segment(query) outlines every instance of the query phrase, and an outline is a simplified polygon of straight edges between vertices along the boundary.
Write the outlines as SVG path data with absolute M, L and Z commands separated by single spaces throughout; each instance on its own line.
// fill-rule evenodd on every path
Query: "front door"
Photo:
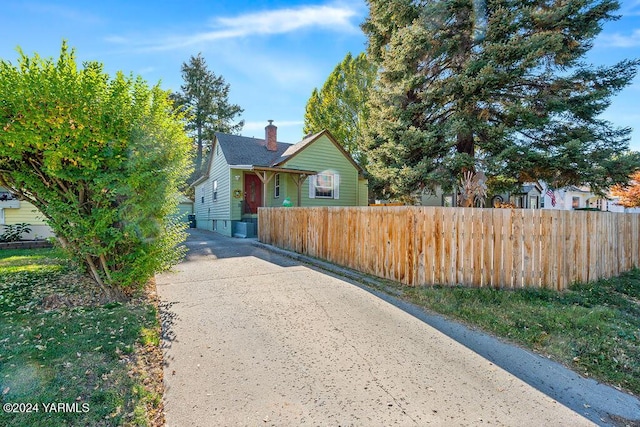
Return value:
M 258 207 L 263 207 L 263 187 L 262 182 L 258 176 L 254 174 L 246 174 L 244 178 L 244 186 L 245 214 L 256 214 Z

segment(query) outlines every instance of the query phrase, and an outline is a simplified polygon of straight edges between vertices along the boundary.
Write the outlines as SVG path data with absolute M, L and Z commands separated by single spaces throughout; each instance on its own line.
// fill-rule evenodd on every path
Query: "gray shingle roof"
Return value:
M 283 154 L 292 145 L 287 143 L 277 142 L 277 151 L 267 151 L 265 139 L 261 139 L 221 133 L 215 133 L 219 145 L 229 165 L 243 165 L 266 166 L 272 166 L 277 160 L 281 159 Z

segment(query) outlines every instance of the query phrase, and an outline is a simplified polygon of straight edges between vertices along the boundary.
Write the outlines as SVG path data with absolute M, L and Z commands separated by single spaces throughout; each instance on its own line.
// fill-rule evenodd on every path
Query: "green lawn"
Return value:
M 141 300 L 124 304 L 117 303 L 101 304 L 93 284 L 78 273 L 60 251 L 53 249 L 34 250 L 0 250 L 0 388 L 2 404 L 26 404 L 21 407 L 12 405 L 20 411 L 30 408 L 33 412 L 19 414 L 0 411 L 0 426 L 67 426 L 86 425 L 97 426 L 146 425 L 147 408 L 159 407 L 161 399 L 160 394 L 147 391 L 142 385 L 143 375 L 134 367 L 135 355 L 146 344 L 156 344 L 159 330 L 155 306 Z
M 636 269 L 619 277 L 587 284 L 577 284 L 564 292 L 542 289 L 519 290 L 515 291 L 453 287 L 402 288 L 403 298 L 434 311 L 476 327 L 551 357 L 584 375 L 589 376 L 636 394 L 640 394 L 640 270 Z

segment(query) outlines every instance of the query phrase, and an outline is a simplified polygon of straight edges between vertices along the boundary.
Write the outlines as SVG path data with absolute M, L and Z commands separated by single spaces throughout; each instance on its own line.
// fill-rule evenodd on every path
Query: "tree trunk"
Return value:
M 474 159 L 475 152 L 474 141 L 474 136 L 472 132 L 467 132 L 463 133 L 457 133 L 457 140 L 456 149 L 458 153 L 462 153 L 467 154 Z

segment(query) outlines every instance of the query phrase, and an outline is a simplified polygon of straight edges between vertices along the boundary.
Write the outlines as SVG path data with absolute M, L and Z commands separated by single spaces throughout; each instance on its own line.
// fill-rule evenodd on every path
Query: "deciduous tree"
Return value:
M 240 106 L 229 102 L 230 86 L 222 76 L 218 76 L 207 68 L 206 60 L 199 54 L 191 57 L 189 61 L 182 64 L 182 77 L 184 82 L 180 92 L 172 93 L 172 98 L 177 105 L 189 114 L 186 127 L 188 131 L 194 138 L 196 149 L 195 167 L 197 173 L 201 170 L 204 147 L 212 141 L 214 132 L 233 133 L 239 133 L 244 125 L 244 119 L 234 124 L 236 117 L 244 111 Z
M 630 182 L 626 185 L 617 185 L 612 188 L 612 195 L 616 196 L 620 198 L 618 202 L 622 206 L 631 208 L 632 207 L 640 207 L 640 171 L 637 171 L 633 174 L 632 174 Z
M 0 184 L 36 206 L 45 217 L 63 246 L 108 294 L 116 296 L 143 284 L 155 273 L 169 267 L 180 259 L 185 250 L 176 247 L 185 237 L 184 228 L 170 219 L 178 204 L 177 187 L 189 175 L 190 141 L 184 130 L 181 114 L 175 112 L 168 94 L 158 86 L 150 87 L 141 79 L 119 73 L 112 77 L 105 73 L 101 64 L 89 61 L 80 68 L 76 63 L 74 51 L 63 44 L 58 60 L 25 55 L 21 51 L 16 66 L 7 60 L 0 61 Z
M 342 62 L 338 64 L 329 76 L 321 89 L 314 88 L 311 96 L 306 105 L 304 129 L 305 134 L 318 132 L 327 128 L 361 166 L 366 167 L 366 157 L 362 149 L 364 125 L 368 118 L 368 111 L 367 104 L 370 87 L 375 80 L 376 68 L 367 59 L 366 55 L 362 53 L 355 57 L 348 53 Z
M 370 119 L 367 126 L 367 154 L 370 162 L 369 171 L 384 184 L 388 195 L 404 195 L 438 186 L 452 188 L 466 171 L 483 170 L 493 191 L 527 181 L 544 180 L 555 187 L 586 184 L 599 191 L 624 180 L 638 166 L 638 154 L 628 152 L 629 129 L 618 129 L 600 117 L 614 95 L 628 85 L 636 73 L 639 61 L 626 60 L 609 67 L 596 67 L 586 63 L 584 57 L 606 21 L 615 20 L 616 0 L 458 0 L 427 1 L 405 0 L 369 0 L 370 14 L 363 27 L 368 37 L 368 55 L 379 67 L 378 79 L 370 98 Z

